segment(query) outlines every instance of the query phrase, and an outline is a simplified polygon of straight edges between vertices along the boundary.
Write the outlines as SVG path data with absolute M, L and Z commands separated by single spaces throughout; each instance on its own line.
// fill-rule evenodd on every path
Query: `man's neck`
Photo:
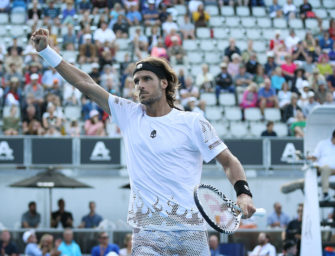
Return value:
M 145 105 L 146 112 L 148 116 L 154 117 L 158 117 L 163 116 L 167 114 L 172 110 L 171 108 L 166 101 L 161 101 L 163 100 L 155 102 L 151 105 Z
M 94 216 L 95 215 L 95 211 L 90 211 L 89 215 L 92 216 Z

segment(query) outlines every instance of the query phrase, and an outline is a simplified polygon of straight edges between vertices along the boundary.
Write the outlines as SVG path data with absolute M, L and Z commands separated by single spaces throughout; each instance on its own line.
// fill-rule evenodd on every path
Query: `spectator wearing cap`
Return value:
M 89 113 L 89 119 L 85 121 L 84 127 L 86 136 L 87 135 L 96 136 L 104 136 L 106 135 L 103 122 L 99 120 L 99 113 L 96 109 L 92 109 Z
M 268 53 L 267 51 L 267 61 L 264 66 L 264 71 L 267 76 L 270 77 L 277 66 L 277 64 L 275 62 L 275 55 L 273 51 L 269 51 Z
M 285 40 L 285 45 L 288 51 L 291 52 L 295 49 L 297 45 L 300 40 L 301 39 L 297 36 L 296 35 L 294 29 L 290 29 L 290 31 L 289 35 Z M 287 0 L 289 1 L 291 0 Z
M 274 89 L 272 88 L 271 87 L 271 82 L 269 78 L 266 78 L 264 81 L 264 87 L 261 87 L 258 92 L 258 95 L 259 105 L 262 115 L 264 115 L 264 109 L 267 108 L 278 108 L 278 101 L 276 93 Z
M 273 0 L 272 5 L 269 6 L 269 14 L 270 18 L 279 18 L 283 16 L 282 6 L 278 4 L 278 0 Z
M 205 11 L 204 6 L 205 5 L 201 4 L 197 6 L 197 11 L 193 12 L 192 15 L 193 20 L 196 28 L 199 27 L 207 27 L 210 19 L 210 15 Z
M 302 105 L 302 108 L 304 116 L 307 117 L 311 113 L 314 108 L 320 105 L 315 99 L 315 93 L 313 91 L 309 91 L 307 95 L 308 100 Z
M 229 46 L 225 48 L 224 52 L 224 56 L 227 56 L 230 61 L 232 56 L 235 52 L 236 53 L 240 55 L 241 53 L 240 49 L 236 46 L 236 43 L 234 38 L 230 38 L 229 42 Z
M 235 91 L 235 85 L 234 87 L 232 78 L 227 71 L 227 64 L 224 62 L 223 61 L 220 65 L 221 71 L 215 78 L 215 82 L 216 86 L 215 90 L 216 98 L 216 104 L 219 105 L 220 105 L 219 98 L 219 96 L 222 91 L 234 93 Z
M 43 87 L 38 83 L 39 75 L 35 73 L 30 76 L 31 82 L 31 83 L 25 86 L 24 91 L 24 95 L 32 94 L 34 97 L 34 103 L 36 103 L 40 105 L 43 103 L 44 99 L 44 91 Z
M 79 55 L 78 59 L 80 64 L 96 62 L 98 61 L 97 54 L 97 49 L 95 45 L 95 44 L 92 43 L 92 38 L 91 34 L 87 33 L 88 34 L 84 34 L 83 39 L 83 45 L 82 43 L 79 47 Z
M 39 63 L 34 61 L 30 63 L 28 67 L 28 71 L 26 72 L 24 76 L 25 78 L 25 84 L 27 84 L 31 83 L 30 75 L 35 73 L 39 75 L 38 81 L 41 85 L 42 83 L 42 76 L 40 70 L 42 69 L 42 65 Z
M 98 237 L 99 243 L 100 244 L 92 248 L 91 255 L 92 256 L 105 256 L 112 252 L 116 252 L 118 256 L 120 250 L 118 245 L 109 243 L 109 237 L 107 233 L 108 232 L 103 232 L 99 233 L 99 239 Z
M 252 53 L 249 60 L 246 64 L 246 69 L 248 73 L 249 71 L 249 73 L 254 75 L 255 73 L 256 75 L 257 67 L 259 64 L 257 60 L 257 56 L 256 53 Z
M 59 246 L 58 247 L 58 251 L 62 252 L 61 253 L 61 255 L 74 256 L 81 256 L 81 250 L 79 246 L 73 239 L 73 232 L 71 229 L 67 228 L 66 228 L 63 233 L 63 240 Z
M 116 22 L 114 23 L 113 27 L 113 31 L 115 34 L 117 39 L 118 38 L 128 38 L 129 28 L 130 25 L 128 20 L 123 14 L 119 14 Z
M 126 19 L 127 18 L 130 25 L 131 26 L 140 25 L 140 24 L 142 20 L 142 16 L 140 12 L 138 10 L 138 5 L 132 5 L 126 15 Z
M 147 2 L 149 6 L 147 7 L 149 8 L 145 8 L 142 10 L 142 14 L 145 26 L 149 26 L 158 25 L 158 27 L 161 23 L 159 19 L 159 12 L 156 7 L 155 4 L 155 0 L 148 0 Z
M 94 32 L 94 37 L 93 35 L 94 40 L 99 42 L 102 44 L 106 43 L 104 42 L 110 43 L 114 42 L 114 41 L 116 38 L 116 36 L 114 32 L 109 28 L 108 27 L 106 22 L 104 21 L 102 22 L 101 23 L 101 27 L 99 28 Z
M 277 135 L 277 133 L 273 130 L 274 126 L 274 122 L 272 121 L 268 121 L 266 125 L 266 130 L 264 130 L 261 134 L 262 137 L 268 137 L 268 136 L 272 137 L 276 137 Z
M 293 3 L 292 0 L 286 0 L 286 2 L 283 6 L 283 12 L 286 18 L 288 19 L 292 19 L 296 18 L 297 11 L 296 7 Z
M 334 92 L 335 90 L 335 64 L 333 64 L 332 67 L 332 74 L 331 74 L 327 77 L 327 81 L 328 87 L 331 92 Z
M 22 228 L 37 228 L 39 225 L 41 220 L 41 216 L 40 215 L 37 211 L 36 202 L 32 201 L 28 203 L 28 211 L 23 214 L 21 220 L 21 224 Z
M 171 38 L 172 42 L 172 46 L 168 49 L 167 53 L 170 59 L 172 65 L 186 64 L 184 63 L 186 62 L 185 57 L 186 53 L 183 47 L 179 44 L 178 37 L 175 36 Z
M 325 78 L 320 72 L 318 68 L 315 68 L 313 71 L 313 72 L 312 76 L 309 77 L 308 81 L 311 87 L 314 91 L 317 91 L 320 84 L 326 84 L 326 82 Z
M 271 39 L 269 45 L 270 50 L 272 51 L 276 49 L 280 45 L 284 45 L 284 40 L 280 37 L 281 33 L 280 30 L 276 30 L 275 33 L 275 38 Z
M 5 229 L 3 230 L 2 230 L 0 238 L 0 254 L 3 255 L 13 256 L 17 256 L 19 255 L 17 246 L 11 241 L 11 235 L 9 231 Z
M 173 29 L 177 31 L 179 30 L 179 26 L 173 21 L 173 17 L 172 14 L 168 14 L 167 19 L 162 25 L 162 29 L 163 29 L 164 36 L 169 34 L 172 28 Z
M 26 245 L 24 254 L 26 255 L 33 256 L 42 256 L 42 252 L 39 247 L 37 243 L 37 239 L 34 230 L 29 230 L 23 233 L 23 241 L 28 245 Z
M 165 37 L 165 41 L 164 41 L 167 48 L 171 47 L 173 43 L 172 40 L 172 38 L 177 37 L 178 39 L 178 44 L 181 45 L 182 45 L 182 41 L 180 36 L 178 34 L 175 29 L 171 29 L 170 33 Z
M 202 72 L 197 75 L 196 80 L 196 86 L 199 88 L 200 92 L 213 92 L 213 84 L 214 78 L 212 74 L 212 73 L 209 72 L 209 68 L 207 64 L 203 64 L 202 67 Z

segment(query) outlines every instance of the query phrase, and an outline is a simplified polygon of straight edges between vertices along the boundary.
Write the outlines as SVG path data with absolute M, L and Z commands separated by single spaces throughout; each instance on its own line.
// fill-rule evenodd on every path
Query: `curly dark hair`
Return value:
M 178 89 L 179 85 L 178 77 L 174 71 L 170 66 L 166 60 L 162 58 L 152 57 L 148 57 L 141 60 L 136 63 L 136 66 L 141 63 L 145 62 L 150 64 L 150 65 L 158 67 L 164 70 L 164 72 L 155 74 L 157 75 L 159 79 L 166 79 L 168 83 L 168 85 L 165 90 L 167 102 L 168 104 L 171 108 L 175 108 L 174 103 L 175 102 L 176 90 Z

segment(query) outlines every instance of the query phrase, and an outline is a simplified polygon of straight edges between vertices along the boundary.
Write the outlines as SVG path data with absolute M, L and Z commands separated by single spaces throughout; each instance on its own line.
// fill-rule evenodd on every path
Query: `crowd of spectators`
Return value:
M 1 104 L 3 108 L 2 130 L 5 135 L 36 135 L 59 136 L 65 135 L 76 136 L 83 134 L 101 136 L 113 136 L 121 134 L 119 129 L 108 122 L 108 115 L 93 102 L 72 86 L 62 79 L 55 69 L 48 67 L 36 53 L 29 38 L 31 34 L 36 28 L 45 27 L 49 29 L 52 46 L 69 57 L 68 61 L 88 72 L 95 81 L 109 92 L 136 101 L 137 96 L 131 76 L 135 61 L 150 55 L 167 59 L 173 67 L 177 65 L 180 84 L 177 99 L 180 108 L 189 111 L 196 111 L 206 115 L 206 102 L 201 100 L 202 93 L 212 93 L 216 95 L 217 105 L 223 104 L 218 100 L 221 93 L 233 93 L 242 112 L 248 108 L 259 108 L 263 116 L 260 121 L 264 120 L 264 108 L 275 108 L 280 110 L 282 122 L 286 123 L 289 135 L 303 137 L 306 118 L 313 108 L 321 104 L 334 104 L 335 92 L 335 19 L 330 19 L 328 29 L 323 28 L 323 21 L 316 16 L 310 3 L 305 0 L 299 9 L 290 0 L 283 6 L 279 6 L 276 0 L 267 8 L 269 17 L 280 17 L 308 19 L 317 19 L 319 26 L 312 31 L 306 30 L 305 38 L 300 38 L 292 28 L 287 37 L 283 37 L 281 31 L 277 30 L 273 39 L 268 42 L 267 59 L 266 63 L 260 63 L 251 39 L 248 43 L 246 49 L 239 49 L 234 38 L 229 39 L 229 45 L 221 54 L 221 63 L 217 64 L 218 74 L 212 73 L 205 62 L 202 67 L 202 71 L 193 77 L 187 72 L 190 62 L 183 44 L 185 40 L 196 39 L 196 30 L 201 27 L 209 27 L 210 14 L 205 10 L 206 2 L 192 0 L 187 2 L 179 1 L 83 1 L 66 0 L 62 1 L 33 1 L 29 4 L 25 1 L 14 1 L 2 6 L 1 12 L 15 12 L 23 9 L 27 15 L 27 23 L 30 27 L 27 37 L 27 44 L 23 45 L 14 36 L 10 46 L 0 45 Z M 262 0 L 248 1 L 219 1 L 218 5 L 232 5 L 265 6 Z M 183 20 L 176 22 L 176 4 L 187 6 Z M 127 49 L 126 54 L 119 58 L 120 48 Z M 70 110 L 79 112 L 78 121 Z

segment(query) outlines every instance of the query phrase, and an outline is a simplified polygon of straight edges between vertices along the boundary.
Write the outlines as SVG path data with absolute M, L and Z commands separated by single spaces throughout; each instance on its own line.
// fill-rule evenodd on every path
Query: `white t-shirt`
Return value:
M 288 36 L 285 41 L 285 44 L 288 50 L 290 50 L 294 49 L 300 40 L 299 37 L 295 36 L 296 37 Z
M 112 30 L 108 28 L 104 31 L 100 28 L 96 30 L 94 34 L 94 40 L 100 41 L 102 43 L 109 42 L 113 42 L 116 38 L 115 34 Z
M 203 159 L 208 163 L 227 147 L 216 134 L 214 129 L 199 113 L 186 112 L 173 109 L 166 115 L 159 117 L 147 116 L 143 105 L 109 94 L 109 105 L 113 120 L 120 128 L 124 139 L 127 163 L 131 187 L 131 196 L 129 204 L 128 223 L 134 227 L 152 230 L 205 230 L 204 222 L 194 202 L 193 195 L 194 187 L 200 183 Z
M 321 167 L 327 165 L 331 168 L 334 169 L 335 169 L 335 146 L 331 141 L 331 139 L 325 139 L 327 140 L 323 140 L 318 143 L 313 154 L 317 159 L 317 165 Z
M 269 243 L 265 244 L 267 245 L 262 246 L 260 245 L 256 246 L 250 255 L 251 256 L 276 256 L 276 250 L 274 246 Z
M 167 34 L 165 35 L 169 34 L 172 29 L 176 30 L 177 32 L 179 29 L 178 25 L 174 22 L 164 22 L 162 25 L 162 27 L 163 31 Z

